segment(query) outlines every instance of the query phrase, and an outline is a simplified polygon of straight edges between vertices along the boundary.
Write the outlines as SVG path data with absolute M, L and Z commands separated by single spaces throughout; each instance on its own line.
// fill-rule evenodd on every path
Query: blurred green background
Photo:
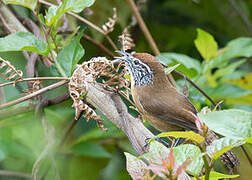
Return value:
M 125 135 L 97 111 L 105 120 L 105 125 L 109 132 L 102 132 L 96 125 L 94 121 L 87 122 L 82 117 L 73 129 L 64 146 L 59 149 L 54 146 L 47 147 L 48 141 L 58 145 L 65 132 L 74 120 L 74 110 L 71 106 L 73 100 L 68 100 L 62 103 L 45 109 L 46 119 L 52 127 L 53 131 L 50 137 L 45 137 L 41 123 L 34 115 L 33 111 L 11 116 L 15 109 L 28 104 L 29 102 L 22 103 L 8 109 L 9 113 L 5 116 L 0 117 L 0 169 L 30 174 L 34 163 L 44 150 L 51 151 L 40 164 L 39 175 L 48 180 L 54 179 L 55 175 L 59 175 L 60 179 L 71 180 L 88 179 L 117 180 L 130 179 L 125 166 L 125 159 L 123 152 L 135 153 Z M 194 44 L 197 34 L 196 28 L 204 29 L 214 37 L 220 48 L 225 47 L 229 41 L 241 37 L 252 37 L 252 1 L 245 0 L 147 0 L 141 4 L 141 13 L 149 29 L 161 52 L 174 52 L 187 55 L 201 62 L 204 61 Z M 112 16 L 113 12 L 112 8 L 117 7 L 119 22 L 110 36 L 119 47 L 118 38 L 124 27 L 131 22 L 132 14 L 130 8 L 125 0 L 96 0 L 95 4 L 90 7 L 92 14 L 85 17 L 100 26 L 106 22 L 108 17 Z M 214 96 L 212 92 L 214 100 L 220 100 L 224 99 L 223 108 L 233 108 L 244 109 L 252 112 L 252 93 L 248 92 L 240 95 L 236 98 L 232 98 L 233 94 L 240 92 L 231 91 L 231 97 Z M 252 63 L 250 58 L 246 58 L 246 62 L 239 66 L 236 74 L 242 71 L 242 75 L 228 79 L 230 83 L 244 88 L 240 91 L 252 90 Z M 136 45 L 135 51 L 153 53 L 137 24 L 130 30 Z M 25 72 L 26 61 L 21 52 L 0 53 L 1 58 L 8 60 L 17 68 Z M 75 29 L 78 25 L 85 29 L 84 33 L 99 41 L 113 51 L 103 36 L 73 18 L 69 17 L 71 29 Z M 241 161 L 239 172 L 242 180 L 251 179 L 252 169 L 240 149 L 235 149 Z M 81 42 L 85 50 L 85 55 L 82 61 L 88 60 L 94 56 L 107 56 L 91 43 L 82 39 Z M 4 88 L 5 100 L 10 101 L 22 96 L 18 90 L 26 87 L 26 83 L 20 83 L 17 87 L 9 86 Z M 210 104 L 197 92 L 190 87 L 191 97 L 196 106 L 200 108 Z M 13 6 L 16 13 L 22 17 L 32 17 L 28 9 L 18 6 Z M 36 65 L 40 76 L 51 76 L 50 69 L 45 69 L 41 62 Z M 65 92 L 67 88 L 61 87 L 44 95 L 49 99 Z M 27 179 L 18 177 L 0 176 L 1 180 Z M 251 156 L 252 145 L 245 145 Z M 5 36 L 2 28 L 0 36 Z M 1 83 L 6 80 L 0 78 Z M 216 90 L 218 86 L 211 87 Z M 235 58 L 229 61 L 234 62 Z M 131 110 L 134 115 L 137 113 Z M 44 86 L 48 85 L 46 81 Z

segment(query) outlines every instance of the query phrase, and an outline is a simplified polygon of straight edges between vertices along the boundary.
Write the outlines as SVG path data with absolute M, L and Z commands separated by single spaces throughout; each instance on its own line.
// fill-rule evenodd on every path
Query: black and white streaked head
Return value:
M 133 55 L 132 55 L 129 53 L 121 51 L 115 51 L 118 53 L 124 56 L 120 57 L 116 57 L 116 59 L 119 59 L 126 62 L 127 66 L 131 76 L 131 80 L 135 85 L 136 86 L 142 86 L 152 84 L 153 80 L 153 73 L 151 69 L 148 64 L 144 62 L 135 56 L 135 54 Z M 137 54 L 139 53 L 135 53 Z

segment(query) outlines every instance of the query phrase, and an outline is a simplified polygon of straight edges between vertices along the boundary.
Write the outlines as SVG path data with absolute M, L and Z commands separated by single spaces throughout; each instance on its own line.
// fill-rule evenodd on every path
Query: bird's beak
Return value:
M 129 62 L 131 58 L 133 58 L 131 54 L 129 53 L 117 50 L 114 52 L 116 52 L 121 55 L 123 56 L 116 57 L 114 58 L 127 62 Z

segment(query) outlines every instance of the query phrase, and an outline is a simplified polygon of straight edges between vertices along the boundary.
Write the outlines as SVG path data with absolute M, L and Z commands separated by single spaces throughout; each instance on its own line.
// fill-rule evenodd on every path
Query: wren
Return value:
M 131 91 L 134 102 L 136 107 L 143 118 L 150 122 L 153 127 L 162 132 L 173 131 L 191 130 L 197 132 L 197 128 L 195 124 L 195 117 L 198 111 L 186 96 L 179 92 L 169 80 L 167 76 L 161 63 L 153 56 L 147 53 L 135 53 L 132 55 L 126 52 L 116 51 L 123 56 L 116 58 L 126 62 L 129 71 L 131 76 Z M 231 170 L 235 167 L 239 165 L 239 161 L 232 151 L 228 151 L 220 157 L 224 164 Z M 219 138 L 214 132 L 209 130 L 207 136 L 206 140 L 206 144 L 210 144 L 213 140 Z

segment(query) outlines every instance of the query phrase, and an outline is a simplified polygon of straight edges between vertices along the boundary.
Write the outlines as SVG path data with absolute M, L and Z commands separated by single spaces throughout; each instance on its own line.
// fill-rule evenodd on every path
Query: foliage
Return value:
M 208 33 L 198 28 L 198 35 L 195 44 L 200 53 L 204 59 L 200 65 L 199 61 L 185 55 L 176 53 L 161 53 L 158 57 L 160 61 L 164 64 L 169 65 L 173 65 L 177 63 L 182 64 L 185 68 L 177 69 L 180 71 L 193 78 L 194 81 L 211 96 L 217 99 L 226 99 L 228 104 L 229 99 L 236 99 L 236 101 L 231 101 L 240 104 L 239 98 L 251 95 L 252 91 L 248 89 L 244 89 L 241 85 L 229 83 L 235 78 L 236 79 L 243 78 L 243 74 L 241 70 L 237 70 L 241 65 L 245 63 L 245 59 L 242 57 L 249 57 L 252 55 L 250 49 L 252 47 L 250 43 L 252 40 L 251 38 L 240 38 L 233 40 L 227 44 L 227 46 L 218 51 L 216 50 L 217 44 L 212 36 Z M 192 97 L 196 97 L 197 93 L 194 89 L 190 88 L 189 90 Z M 236 78 L 231 76 L 235 74 L 239 75 Z M 188 71 L 187 68 L 191 69 L 195 71 Z M 235 58 L 235 61 L 230 61 Z M 211 50 L 207 49 L 210 48 Z
M 166 147 L 155 141 L 150 142 L 149 152 L 138 158 L 135 153 L 126 136 L 100 112 L 89 107 L 84 116 L 80 118 L 62 146 L 62 141 L 75 116 L 74 109 L 70 107 L 73 101 L 69 100 L 42 108 L 44 112 L 37 111 L 42 100 L 51 100 L 67 93 L 67 88 L 63 86 L 30 99 L 26 101 L 0 111 L 0 165 L 2 170 L 9 172 L 22 172 L 30 178 L 30 174 L 50 179 L 102 179 L 106 180 L 129 179 L 128 171 L 132 179 L 153 179 L 157 176 L 164 178 L 188 178 L 188 173 L 196 179 L 208 179 L 237 178 L 239 175 L 227 175 L 226 171 L 218 166 L 218 158 L 224 153 L 232 149 L 241 157 L 237 147 L 244 145 L 251 151 L 252 135 L 252 99 L 251 62 L 247 60 L 252 56 L 252 38 L 246 36 L 251 36 L 250 17 L 252 6 L 251 2 L 240 1 L 236 6 L 242 9 L 242 14 L 228 1 L 220 3 L 215 0 L 190 1 L 183 0 L 179 1 L 147 1 L 140 11 L 160 49 L 161 53 L 158 57 L 161 63 L 169 66 L 165 73 L 174 73 L 175 69 L 183 73 L 190 78 L 211 97 L 216 101 L 224 100 L 222 106 L 225 110 L 199 114 L 201 128 L 206 132 L 207 128 L 223 136 L 205 147 L 204 142 L 206 134 L 198 134 L 192 131 L 180 132 L 167 132 L 156 135 L 155 138 L 184 138 L 186 143 L 170 148 Z M 32 27 L 27 26 L 30 32 L 18 32 L 6 35 L 8 28 L 1 28 L 0 33 L 0 84 L 7 83 L 12 80 L 14 86 L 0 87 L 0 105 L 32 93 L 56 82 L 35 80 L 28 83 L 19 81 L 29 76 L 67 78 L 71 77 L 78 63 L 85 62 L 96 56 L 111 56 L 106 50 L 102 51 L 87 40 L 89 36 L 97 43 L 103 45 L 113 54 L 114 46 L 118 49 L 117 36 L 125 49 L 135 47 L 136 51 L 150 52 L 149 46 L 139 28 L 131 20 L 132 12 L 126 1 L 107 0 L 105 4 L 102 0 L 64 0 L 60 3 L 49 7 L 36 0 L 3 0 L 15 13 L 18 19 L 29 19 L 38 27 L 40 36 L 34 32 Z M 199 110 L 211 103 L 193 87 L 189 86 L 190 97 Z M 94 121 L 86 122 L 90 117 L 88 110 L 96 114 L 104 122 L 107 132 L 102 131 L 96 126 Z M 246 179 L 251 171 L 246 160 L 241 159 L 241 167 L 239 172 L 242 179 Z M 106 85 L 116 83 L 96 74 L 98 82 Z M 35 52 L 40 56 L 36 61 L 33 74 L 29 70 Z M 137 117 L 137 111 L 126 101 L 130 113 Z M 184 79 L 180 79 L 176 76 L 178 87 L 184 86 Z M 128 173 L 125 169 L 125 158 L 122 152 L 125 152 Z M 86 93 L 79 95 L 76 100 L 84 98 Z M 209 165 L 209 175 L 204 171 Z M 1 27 L 6 25 L 1 19 Z M 79 13 L 72 17 L 68 14 Z M 116 72 L 122 72 L 119 67 Z M 205 160 L 212 159 L 211 163 Z M 140 3 L 137 8 L 142 8 Z M 66 29 L 63 24 L 68 24 Z M 125 75 L 118 78 L 129 76 Z

